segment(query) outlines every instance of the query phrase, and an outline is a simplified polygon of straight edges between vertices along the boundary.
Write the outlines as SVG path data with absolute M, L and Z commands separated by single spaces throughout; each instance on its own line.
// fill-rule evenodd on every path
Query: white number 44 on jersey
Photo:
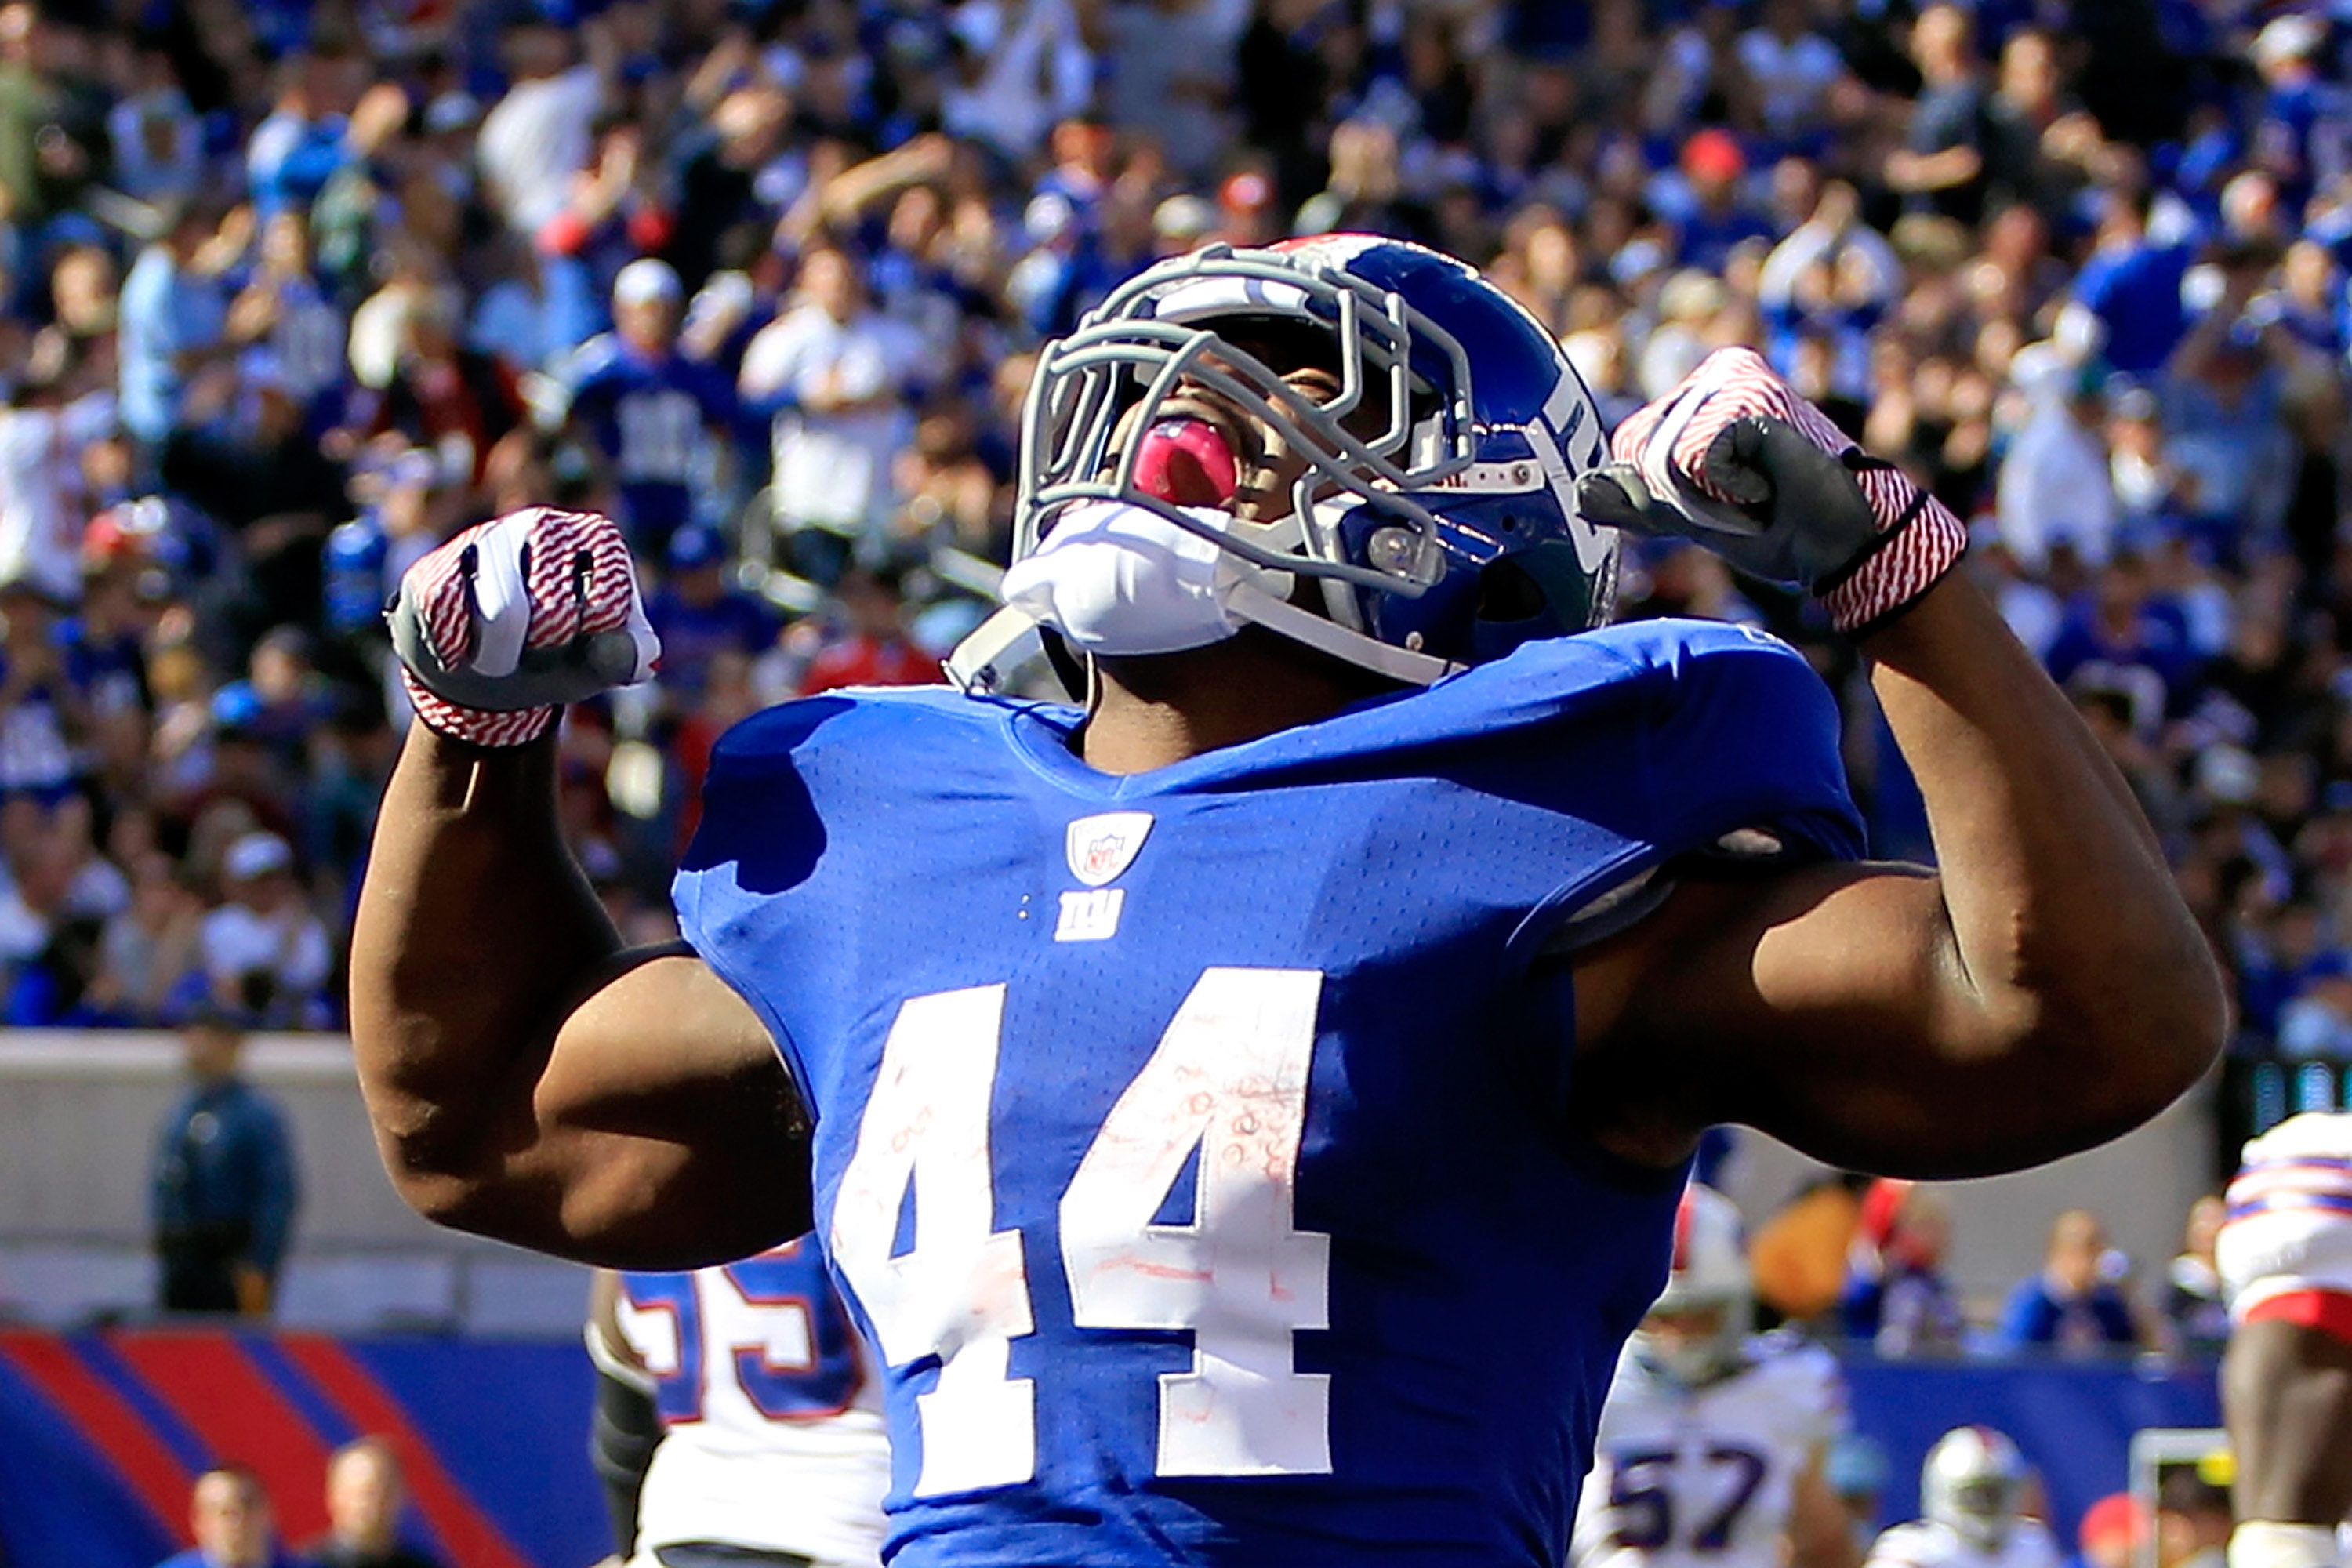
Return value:
M 1294 1228 L 1293 1199 L 1322 975 L 1313 971 L 1214 967 L 1203 972 L 1142 1068 L 1112 1108 L 1061 1200 L 1058 1229 L 1077 1327 L 1192 1331 L 1193 1369 L 1160 1376 L 1157 1474 L 1191 1477 L 1328 1473 L 1328 1376 L 1295 1371 L 1294 1331 L 1326 1328 L 1329 1237 Z M 936 1387 L 917 1398 L 923 1453 L 915 1494 L 927 1497 L 1029 1481 L 1035 1467 L 1035 1386 L 1009 1375 L 1010 1341 L 1035 1331 L 1021 1233 L 995 1226 L 988 1127 L 1005 989 L 1001 984 L 911 998 L 898 1012 L 835 1201 L 829 1240 L 835 1258 L 872 1321 L 883 1358 L 895 1368 L 932 1353 L 941 1361 Z M 1197 1148 L 1200 1152 L 1193 1221 L 1177 1226 L 1152 1222 Z M 917 1218 L 911 1249 L 890 1256 L 910 1183 Z

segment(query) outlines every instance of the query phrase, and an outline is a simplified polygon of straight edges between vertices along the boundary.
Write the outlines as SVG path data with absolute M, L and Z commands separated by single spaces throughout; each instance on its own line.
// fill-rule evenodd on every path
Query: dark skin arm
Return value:
M 812 1219 L 805 1124 L 791 1081 L 757 1016 L 698 959 L 680 948 L 627 951 L 557 831 L 552 736 L 505 752 L 473 747 L 414 725 L 382 808 L 352 941 L 352 1004 L 353 1048 L 383 1158 L 401 1196 L 427 1218 L 562 1257 L 618 1268 L 683 1268 L 744 1257 L 807 1230 Z
M 2231 1449 L 2236 1457 L 2233 1488 L 2234 1512 L 2238 1519 L 2334 1526 L 2352 1510 L 2352 1346 L 2323 1331 L 2278 1319 L 2242 1323 L 2233 1333 L 2222 1365 L 2222 1392 Z
M 2227 1005 L 2215 965 L 2123 780 L 2073 710 L 1976 587 L 1956 573 L 1864 646 L 1874 690 L 1923 793 L 1940 870 L 1845 865 L 1814 867 L 1764 880 L 1689 881 L 1656 916 L 1580 960 L 1576 982 L 1587 1128 L 1618 1152 L 1659 1165 L 1681 1159 L 1707 1124 L 1751 1124 L 1835 1165 L 1921 1178 L 1975 1176 L 2023 1167 L 2105 1141 L 2152 1116 L 2198 1080 L 2221 1048 Z

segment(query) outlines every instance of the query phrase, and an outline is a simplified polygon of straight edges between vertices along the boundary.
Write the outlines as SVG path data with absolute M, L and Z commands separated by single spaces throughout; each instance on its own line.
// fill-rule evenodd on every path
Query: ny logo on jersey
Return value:
M 1126 892 L 1124 889 L 1095 889 L 1066 891 L 1060 895 L 1059 918 L 1055 935 L 1055 942 L 1104 941 L 1116 934 Z
M 1072 873 L 1088 888 L 1101 888 L 1117 879 L 1134 860 L 1152 827 L 1154 818 L 1147 812 L 1125 811 L 1094 815 L 1070 822 L 1066 832 L 1066 856 Z

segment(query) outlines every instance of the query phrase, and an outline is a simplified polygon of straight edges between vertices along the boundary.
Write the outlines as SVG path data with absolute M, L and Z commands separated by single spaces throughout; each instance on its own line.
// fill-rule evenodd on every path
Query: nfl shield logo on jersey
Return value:
M 1108 940 L 1117 933 L 1126 889 L 1107 888 L 1132 864 L 1154 823 L 1151 815 L 1139 810 L 1097 814 L 1069 823 L 1066 834 L 1066 858 L 1071 872 L 1086 888 L 1062 893 L 1055 942 L 1093 942 Z
M 1066 848 L 1068 868 L 1080 881 L 1090 888 L 1101 888 L 1118 878 L 1134 860 L 1153 825 L 1153 816 L 1146 812 L 1126 811 L 1095 815 L 1071 822 L 1066 829 Z

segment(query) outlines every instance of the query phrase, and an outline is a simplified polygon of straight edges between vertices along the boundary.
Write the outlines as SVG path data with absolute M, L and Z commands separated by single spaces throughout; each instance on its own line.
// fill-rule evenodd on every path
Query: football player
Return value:
M 689 1272 L 600 1274 L 586 1343 L 603 1377 L 649 1386 L 663 1433 L 645 1468 L 634 1510 L 635 1568 L 877 1568 L 883 1534 L 882 1498 L 890 1476 L 879 1393 L 853 1326 L 809 1237 L 750 1258 Z
M 551 731 L 559 704 L 651 668 L 625 548 L 604 519 L 535 509 L 458 535 L 406 576 L 390 618 L 419 712 L 383 808 L 353 944 L 353 1034 L 383 1154 L 407 1201 L 444 1222 L 589 1261 L 676 1268 L 740 1255 L 814 1225 L 887 1380 L 893 1563 L 1557 1563 L 1617 1352 L 1663 1286 L 1687 1158 L 1705 1126 L 1747 1121 L 1842 1166 L 1947 1177 L 2010 1169 L 2106 1139 L 2168 1104 L 2218 1051 L 2224 1004 L 2210 954 L 2122 778 L 1957 563 L 1960 523 L 1894 469 L 1861 456 L 1749 352 L 1725 352 L 1605 441 L 1588 394 L 1540 324 L 1463 263 L 1387 238 L 1339 236 L 1156 263 L 1042 354 L 1024 414 L 1012 611 L 952 662 L 967 689 L 836 693 L 757 715 L 719 744 L 676 893 L 685 946 L 625 952 L 556 832 Z M 1702 540 L 1748 570 L 1810 591 L 1869 658 L 1877 697 L 1924 792 L 1940 868 L 1868 865 L 1838 761 L 1837 708 L 1800 655 L 1749 629 L 1680 621 L 1607 626 L 1619 527 Z M 1032 621 L 1045 626 L 1087 696 L 1077 708 L 999 697 L 1005 650 Z
M 2057 1568 L 2064 1555 L 2047 1526 L 2021 1512 L 2030 1479 L 2024 1459 L 2009 1436 L 1991 1428 L 1971 1425 L 1948 1431 L 1930 1450 L 1923 1467 L 1920 1491 L 1922 1519 L 1885 1531 L 1871 1549 L 1865 1568 Z
M 2241 1169 L 2224 1194 L 2228 1211 L 2215 1249 L 2233 1325 L 2221 1372 L 2224 1412 L 2234 1459 L 2233 1506 L 2237 1521 L 2227 1547 L 2231 1568 L 2322 1568 L 2340 1562 L 2339 1526 L 2352 1511 L 2352 1113 L 2316 1112 L 2294 1116 L 2246 1145 Z
M 1828 1351 L 1787 1334 L 1751 1336 L 1754 1300 L 1737 1210 L 1721 1194 L 1694 1184 L 1684 1194 L 1666 1288 L 1632 1336 L 1601 1412 L 1595 1461 L 1576 1518 L 1574 1568 L 1848 1568 L 1859 1561 L 1844 1508 L 1826 1479 L 1826 1453 L 1846 1426 L 1843 1379 Z

